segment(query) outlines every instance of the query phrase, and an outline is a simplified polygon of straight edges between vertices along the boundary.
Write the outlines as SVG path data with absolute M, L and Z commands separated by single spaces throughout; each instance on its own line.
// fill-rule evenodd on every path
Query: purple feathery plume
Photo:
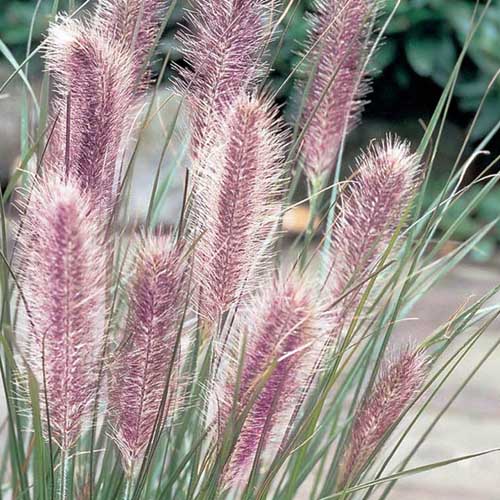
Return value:
M 106 33 L 110 38 L 122 44 L 133 53 L 133 69 L 135 80 L 140 82 L 141 74 L 145 69 L 154 46 L 159 36 L 163 18 L 166 13 L 171 0 L 99 0 L 93 18 L 94 24 L 102 33 Z
M 50 138 L 46 166 L 78 181 L 83 191 L 91 191 L 96 205 L 109 208 L 116 182 L 116 165 L 122 151 L 124 135 L 130 130 L 131 108 L 134 103 L 132 60 L 128 51 L 118 43 L 110 39 L 108 34 L 86 23 L 64 18 L 50 27 L 45 56 L 47 67 L 53 75 L 56 85 L 56 94 L 52 111 L 52 119 L 55 123 L 54 131 Z
M 140 246 L 135 267 L 134 276 L 128 291 L 129 311 L 122 344 L 118 348 L 110 370 L 109 403 L 113 429 L 113 438 L 121 452 L 124 468 L 128 474 L 132 474 L 134 466 L 142 458 L 155 430 L 155 424 L 162 425 L 166 417 L 173 412 L 178 383 L 179 355 L 176 345 L 185 297 L 183 291 L 184 281 L 184 266 L 180 249 L 170 236 L 154 236 L 146 239 Z
M 192 236 L 196 242 L 194 253 L 195 276 L 200 288 L 200 313 L 207 319 L 213 321 L 253 287 L 266 268 L 265 264 L 269 259 L 269 248 L 274 236 L 281 209 L 281 192 L 283 185 L 284 146 L 285 142 L 281 124 L 270 101 L 259 98 L 252 98 L 242 95 L 233 105 L 225 122 L 216 134 L 211 147 L 206 149 L 195 166 L 195 193 Z
M 50 423 L 50 433 L 56 444 L 63 450 L 69 450 L 76 442 L 89 419 L 98 385 L 99 357 L 104 328 L 104 247 L 101 228 L 92 210 L 89 198 L 81 193 L 79 187 L 54 175 L 49 182 L 41 181 L 34 186 L 19 238 L 20 245 L 19 264 L 20 281 L 25 300 L 28 328 L 26 347 L 26 359 L 39 385 L 41 393 L 42 416 L 45 420 L 45 437 L 50 435 L 46 424 Z
M 355 178 L 348 186 L 342 196 L 343 203 L 332 229 L 332 243 L 330 253 L 329 267 L 325 290 L 331 305 L 349 291 L 344 299 L 333 307 L 332 320 L 333 334 L 337 334 L 349 312 L 356 309 L 357 302 L 364 289 L 362 284 L 376 268 L 388 246 L 410 203 L 419 182 L 420 165 L 419 156 L 411 154 L 409 144 L 388 136 L 385 140 L 370 147 L 367 152 L 358 159 Z
M 304 134 L 301 153 L 305 171 L 310 179 L 329 174 L 333 168 L 343 139 L 353 125 L 362 107 L 362 97 L 367 91 L 367 85 L 364 79 L 363 69 L 369 44 L 370 22 L 376 11 L 377 0 L 316 0 L 316 12 L 313 16 L 313 25 L 310 33 L 308 47 L 313 74 L 305 101 L 301 120 L 306 129 Z
M 207 135 L 213 128 L 215 119 L 220 115 L 224 116 L 234 101 L 245 90 L 252 91 L 252 86 L 263 72 L 261 59 L 268 39 L 265 28 L 266 11 L 270 9 L 269 0 L 192 0 L 194 11 L 188 14 L 188 20 L 191 28 L 183 31 L 179 37 L 188 67 L 180 69 L 181 80 L 179 84 L 181 88 L 181 93 L 186 96 L 191 116 L 191 151 L 194 158 L 198 156 L 200 147 L 206 142 Z
M 420 350 L 408 347 L 383 367 L 373 388 L 361 404 L 355 415 L 349 439 L 340 470 L 338 481 L 339 488 L 344 488 L 361 473 L 373 454 L 382 443 L 387 434 L 392 428 L 417 395 L 422 388 L 429 368 L 428 357 Z
M 246 346 L 237 401 L 236 411 L 244 411 L 251 401 L 257 387 L 268 369 L 271 369 L 245 420 L 224 475 L 225 486 L 233 485 L 243 479 L 251 467 L 261 438 L 267 446 L 269 442 L 279 431 L 279 424 L 284 422 L 300 396 L 300 390 L 309 377 L 318 355 L 318 342 L 321 326 L 318 314 L 319 310 L 315 305 L 311 290 L 299 279 L 289 276 L 274 279 L 271 284 L 254 298 L 240 319 L 241 323 L 238 327 L 246 341 Z M 234 394 L 234 383 L 226 383 L 225 397 L 218 415 L 220 428 L 224 426 L 232 409 Z

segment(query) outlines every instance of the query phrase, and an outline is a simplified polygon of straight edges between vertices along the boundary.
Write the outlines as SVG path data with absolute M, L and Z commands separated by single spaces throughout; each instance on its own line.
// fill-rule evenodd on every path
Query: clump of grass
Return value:
M 295 75 L 305 68 L 307 82 L 297 82 L 302 110 L 295 124 L 286 124 L 265 85 L 270 42 L 288 27 L 281 24 L 294 5 L 264 0 L 193 0 L 189 23 L 180 34 L 186 61 L 174 84 L 189 121 L 189 163 L 180 222 L 165 236 L 151 215 L 162 210 L 158 172 L 152 187 L 148 217 L 136 239 L 117 226 L 127 212 L 127 195 L 135 154 L 127 154 L 131 135 L 137 145 L 155 110 L 154 102 L 139 116 L 139 105 L 152 79 L 148 60 L 176 1 L 97 0 L 97 6 L 55 18 L 43 47 L 47 71 L 39 103 L 23 70 L 31 56 L 15 66 L 34 102 L 36 133 L 24 136 L 21 165 L 2 197 L 2 351 L 0 366 L 8 415 L 0 471 L 1 489 L 14 498 L 184 499 L 239 498 L 386 498 L 397 479 L 495 451 L 490 450 L 410 469 L 406 468 L 436 421 L 398 465 L 394 455 L 428 405 L 500 311 L 499 305 L 487 303 L 497 288 L 458 311 L 423 342 L 405 338 L 408 347 L 391 359 L 387 354 L 396 325 L 441 277 L 453 269 L 488 232 L 488 226 L 446 255 L 439 253 L 448 235 L 436 239 L 437 226 L 463 192 L 461 181 L 468 167 L 498 130 L 499 123 L 468 158 L 463 159 L 468 134 L 442 191 L 428 210 L 422 202 L 465 51 L 460 57 L 418 146 L 393 137 L 369 147 L 353 167 L 353 176 L 339 184 L 343 142 L 360 110 L 370 58 L 395 12 L 376 19 L 379 3 L 366 0 L 323 0 L 317 3 L 308 45 Z M 284 213 L 293 207 L 295 189 L 304 172 L 309 191 L 310 220 L 304 234 L 287 250 L 281 229 Z M 462 213 L 465 218 L 499 179 L 489 172 L 496 158 L 485 172 L 484 187 Z M 14 231 L 4 209 L 14 193 L 22 200 Z M 479 9 L 472 20 L 468 47 L 485 11 Z M 500 344 L 498 340 L 470 375 L 469 379 Z M 26 98 L 23 120 L 28 123 L 30 105 Z M 56 83 L 48 98 L 48 77 Z M 165 152 L 174 129 L 166 132 Z M 312 489 L 304 490 L 306 479 L 312 478 Z M 395 428 L 402 436 L 394 444 Z

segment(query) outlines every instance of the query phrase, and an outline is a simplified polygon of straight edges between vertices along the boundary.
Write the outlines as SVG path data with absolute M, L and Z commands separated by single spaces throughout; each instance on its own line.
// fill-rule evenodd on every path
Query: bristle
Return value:
M 354 123 L 362 108 L 362 97 L 368 91 L 363 68 L 369 43 L 370 21 L 375 13 L 378 0 L 316 0 L 316 9 L 307 47 L 310 71 L 314 71 L 308 90 L 301 119 L 306 129 L 302 145 L 302 159 L 305 171 L 309 178 L 327 175 L 334 167 L 342 140 Z
M 50 422 L 50 432 L 57 445 L 64 450 L 70 449 L 76 442 L 86 424 L 96 395 L 102 338 L 104 334 L 104 259 L 105 251 L 100 227 L 94 217 L 89 198 L 81 194 L 78 187 L 53 176 L 50 183 L 38 183 L 33 188 L 19 239 L 20 245 L 19 264 L 20 282 L 25 301 L 28 330 L 24 354 L 40 388 L 41 415 L 45 422 L 44 433 L 48 437 L 47 423 Z
M 318 310 L 314 303 L 312 292 L 301 280 L 290 276 L 276 279 L 252 301 L 247 310 L 240 320 L 241 333 L 246 342 L 245 358 L 242 368 L 236 412 L 245 410 L 265 372 L 275 365 L 257 396 L 243 425 L 224 476 L 225 486 L 241 481 L 248 473 L 252 465 L 260 440 L 268 446 L 280 431 L 282 424 L 298 399 L 301 389 L 310 375 L 318 354 L 318 340 L 321 331 Z M 235 392 L 234 383 L 226 384 L 226 401 L 219 415 L 219 427 L 224 424 L 232 405 Z
M 371 146 L 367 152 L 358 159 L 354 181 L 349 184 L 342 196 L 341 208 L 338 213 L 332 231 L 332 241 L 325 293 L 332 305 L 344 294 L 348 292 L 341 303 L 336 305 L 332 316 L 338 324 L 332 324 L 333 333 L 338 333 L 337 327 L 341 327 L 340 323 L 348 314 L 356 309 L 358 300 L 364 288 L 362 284 L 376 268 L 404 215 L 419 183 L 420 167 L 419 158 L 410 152 L 409 144 L 388 136 L 385 141 Z
M 170 0 L 99 0 L 93 17 L 95 25 L 102 33 L 106 33 L 110 38 L 121 44 L 133 53 L 133 65 L 134 79 L 138 82 L 141 78 L 141 74 L 146 68 L 147 63 L 158 37 L 163 18 L 166 14 L 171 2 Z
M 374 452 L 381 444 L 387 433 L 394 425 L 412 402 L 422 388 L 428 371 L 429 365 L 427 356 L 421 351 L 408 347 L 383 367 L 375 385 L 357 410 L 344 456 L 338 480 L 339 489 L 345 487 L 361 473 Z
M 83 190 L 92 192 L 95 205 L 109 208 L 116 182 L 116 165 L 120 156 L 124 135 L 129 131 L 131 107 L 134 103 L 132 61 L 129 53 L 119 44 L 109 39 L 108 35 L 85 23 L 61 17 L 57 22 L 50 27 L 45 56 L 46 64 L 55 81 L 57 93 L 53 100 L 51 115 L 55 126 L 50 138 L 45 167 L 78 181 Z
M 190 29 L 184 29 L 179 38 L 188 67 L 180 70 L 181 76 L 180 87 L 189 104 L 191 121 L 191 151 L 194 158 L 198 156 L 199 150 L 206 140 L 207 135 L 213 128 L 218 116 L 224 116 L 236 98 L 245 90 L 252 91 L 252 87 L 262 72 L 262 64 L 261 60 L 268 38 L 265 28 L 265 18 L 271 2 L 267 0 L 192 0 L 193 11 L 187 15 Z
M 118 347 L 110 372 L 109 403 L 113 429 L 113 438 L 121 452 L 123 464 L 127 473 L 131 474 L 135 465 L 142 459 L 155 430 L 155 423 L 162 425 L 175 408 L 175 395 L 178 388 L 179 352 L 175 349 L 185 297 L 183 287 L 185 282 L 184 267 L 180 250 L 171 237 L 156 236 L 147 238 L 140 246 L 132 282 L 128 290 L 129 310 L 122 345 Z
M 200 290 L 200 312 L 207 320 L 214 320 L 237 300 L 254 287 L 258 278 L 266 271 L 270 246 L 276 231 L 276 227 L 281 209 L 281 191 L 284 179 L 284 139 L 281 125 L 271 104 L 266 100 L 241 96 L 232 107 L 226 120 L 212 142 L 212 146 L 204 151 L 194 168 L 196 186 L 194 215 L 192 225 L 192 236 L 195 243 L 195 274 Z

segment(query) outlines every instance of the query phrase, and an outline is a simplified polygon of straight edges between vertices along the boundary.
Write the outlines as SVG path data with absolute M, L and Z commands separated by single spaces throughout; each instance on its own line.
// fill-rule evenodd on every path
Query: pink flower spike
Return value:
M 54 170 L 77 181 L 84 191 L 90 191 L 96 207 L 109 208 L 116 188 L 116 165 L 122 151 L 124 135 L 130 130 L 130 112 L 134 103 L 132 61 L 128 52 L 119 44 L 110 40 L 107 34 L 85 23 L 62 17 L 50 27 L 45 56 L 46 64 L 55 81 L 56 89 L 51 120 L 56 121 L 54 131 L 50 138 L 47 158 L 45 164 L 48 169 Z
M 218 116 L 225 116 L 234 101 L 243 91 L 252 89 L 262 72 L 262 57 L 269 37 L 265 29 L 265 18 L 272 2 L 268 0 L 192 0 L 193 11 L 187 15 L 190 28 L 183 31 L 180 37 L 184 55 L 190 67 L 181 69 L 180 91 L 186 96 L 191 116 L 191 151 L 194 158 L 198 156 L 200 147 L 202 147 Z
M 82 195 L 77 186 L 53 176 L 49 182 L 42 181 L 34 186 L 19 238 L 20 247 L 19 262 L 20 281 L 25 299 L 28 329 L 25 350 L 27 361 L 39 385 L 45 436 L 49 436 L 47 425 L 50 421 L 51 435 L 56 444 L 64 451 L 74 446 L 89 419 L 96 395 L 104 329 L 104 258 L 105 252 L 101 229 L 91 209 L 91 204 L 87 196 Z
M 171 237 L 155 236 L 144 239 L 138 252 L 133 279 L 128 289 L 129 311 L 122 343 L 118 348 L 110 370 L 109 401 L 112 424 L 114 428 L 112 436 L 121 452 L 123 465 L 128 474 L 132 474 L 135 465 L 142 459 L 155 430 L 155 424 L 163 425 L 165 420 L 175 409 L 175 397 L 178 387 L 179 352 L 175 349 L 185 298 L 183 291 L 185 279 L 181 251 Z
M 310 376 L 318 356 L 318 341 L 321 331 L 321 325 L 318 308 L 315 306 L 312 291 L 295 277 L 276 279 L 253 300 L 240 320 L 239 328 L 246 341 L 246 350 L 241 376 L 237 409 L 243 411 L 250 402 L 254 392 L 266 371 L 276 362 L 274 367 L 258 395 L 243 425 L 225 473 L 224 480 L 227 486 L 243 481 L 251 469 L 261 438 L 267 447 L 281 432 L 280 424 L 284 423 L 300 397 L 300 392 Z M 232 406 L 234 395 L 234 382 L 226 384 L 226 400 L 219 415 L 219 427 L 223 426 L 227 419 Z
M 316 12 L 313 16 L 313 26 L 310 33 L 308 47 L 308 58 L 312 61 L 310 71 L 314 71 L 305 101 L 302 122 L 307 128 L 303 138 L 302 151 L 302 159 L 306 175 L 311 179 L 330 173 L 334 167 L 343 138 L 354 124 L 362 108 L 362 97 L 367 91 L 367 86 L 363 72 L 368 47 L 371 21 L 376 13 L 378 0 L 315 0 Z
M 409 144 L 388 136 L 385 141 L 371 146 L 367 152 L 358 159 L 353 180 L 342 194 L 341 206 L 332 229 L 332 241 L 325 292 L 330 304 L 334 303 L 345 293 L 351 290 L 341 302 L 335 306 L 331 325 L 333 333 L 337 333 L 346 317 L 356 310 L 359 299 L 366 287 L 361 285 L 376 269 L 406 211 L 418 185 L 421 171 L 419 157 L 411 153 Z
M 377 382 L 358 409 L 355 415 L 349 439 L 340 471 L 338 482 L 339 488 L 343 488 L 361 472 L 367 464 L 373 453 L 382 443 L 387 434 L 412 402 L 422 388 L 429 369 L 428 357 L 421 351 L 408 347 L 393 359 L 387 362 L 380 372 Z
M 249 98 L 243 95 L 232 106 L 226 120 L 214 135 L 211 147 L 206 149 L 194 167 L 196 185 L 191 236 L 196 244 L 194 251 L 194 274 L 200 290 L 200 313 L 207 319 L 213 321 L 256 286 L 259 277 L 265 273 L 270 254 L 270 245 L 274 238 L 281 210 L 281 194 L 284 178 L 284 138 L 281 125 L 270 102 L 259 98 Z
M 107 34 L 109 38 L 121 44 L 133 53 L 133 71 L 135 81 L 140 80 L 141 72 L 146 69 L 149 57 L 160 34 L 161 24 L 170 4 L 170 0 L 99 0 L 93 18 L 95 27 L 103 33 Z

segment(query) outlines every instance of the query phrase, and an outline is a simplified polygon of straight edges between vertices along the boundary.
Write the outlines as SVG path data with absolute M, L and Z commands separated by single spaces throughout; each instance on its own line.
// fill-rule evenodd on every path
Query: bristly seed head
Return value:
M 18 259 L 21 288 L 26 301 L 26 321 L 28 328 L 25 351 L 27 361 L 39 384 L 41 409 L 45 436 L 49 436 L 48 423 L 52 437 L 61 450 L 69 450 L 76 442 L 89 419 L 96 395 L 104 329 L 104 296 L 105 250 L 100 226 L 92 210 L 89 198 L 81 193 L 79 187 L 53 176 L 49 182 L 36 183 L 33 189 L 19 238 L 20 248 Z
M 121 452 L 123 464 L 127 473 L 131 474 L 135 466 L 143 457 L 146 449 L 156 430 L 156 424 L 162 426 L 167 418 L 175 410 L 178 387 L 180 351 L 176 346 L 185 297 L 185 270 L 180 248 L 171 237 L 155 236 L 146 238 L 140 245 L 132 281 L 128 289 L 129 313 L 121 344 L 118 348 L 110 369 L 109 404 L 113 430 L 112 436 Z
M 310 179 L 330 173 L 334 167 L 343 138 L 354 124 L 362 108 L 362 97 L 368 91 L 363 69 L 369 47 L 370 19 L 375 15 L 378 0 L 315 0 L 316 12 L 313 16 L 313 22 L 307 47 L 310 70 L 313 74 L 304 103 L 304 111 L 301 117 L 302 124 L 306 127 L 301 150 L 305 172 Z
M 188 67 L 180 69 L 181 79 L 179 83 L 181 93 L 187 97 L 191 118 L 191 153 L 195 159 L 220 116 L 224 116 L 241 93 L 245 91 L 250 91 L 262 73 L 262 57 L 270 37 L 266 30 L 266 15 L 273 3 L 269 0 L 192 0 L 194 10 L 188 14 L 189 29 L 184 29 L 179 38 Z
M 124 135 L 130 130 L 131 110 L 135 101 L 134 90 L 133 65 L 131 55 L 122 45 L 110 39 L 108 34 L 87 23 L 61 17 L 49 29 L 45 55 L 46 65 L 57 85 L 51 112 L 51 119 L 54 126 L 49 138 L 48 152 L 44 164 L 46 169 L 68 177 L 79 183 L 83 191 L 91 191 L 94 206 L 109 209 L 112 203 L 117 181 L 117 163 L 122 152 Z
M 338 487 L 343 488 L 360 473 L 362 472 L 374 452 L 382 443 L 386 437 L 386 433 L 392 428 L 417 395 L 422 388 L 430 365 L 428 357 L 422 351 L 408 346 L 383 367 L 373 388 L 363 401 L 355 414 L 350 436 L 348 441 L 338 479 Z
M 341 197 L 341 207 L 338 212 L 332 230 L 332 241 L 327 278 L 324 295 L 328 297 L 329 304 L 333 304 L 345 293 L 345 298 L 332 309 L 332 333 L 337 334 L 342 322 L 355 311 L 360 297 L 366 287 L 366 280 L 375 270 L 390 242 L 397 228 L 402 222 L 419 182 L 421 173 L 419 157 L 411 153 L 409 144 L 388 136 L 383 142 L 371 146 L 367 152 L 358 159 L 354 178 L 348 185 Z
M 191 235 L 196 245 L 194 249 L 194 272 L 200 291 L 200 313 L 207 319 L 213 321 L 256 286 L 258 278 L 263 275 L 269 261 L 270 245 L 274 238 L 281 210 L 281 194 L 284 178 L 284 148 L 285 142 L 281 124 L 276 117 L 276 112 L 269 101 L 259 98 L 252 98 L 242 95 L 232 106 L 225 121 L 216 132 L 193 169 L 195 178 L 194 208 L 191 227 Z
M 236 328 L 245 344 L 244 358 L 235 410 L 232 405 L 235 394 L 234 375 L 225 385 L 225 397 L 218 415 L 218 429 L 225 427 L 230 411 L 235 411 L 238 418 L 255 396 L 255 392 L 267 371 L 271 369 L 245 420 L 224 475 L 225 486 L 232 485 L 242 480 L 249 472 L 261 439 L 267 447 L 281 430 L 279 425 L 284 422 L 300 396 L 300 392 L 311 373 L 318 356 L 318 342 L 321 331 L 319 311 L 315 304 L 311 291 L 302 281 L 293 276 L 284 276 L 276 279 L 252 300 Z
M 93 19 L 94 26 L 101 32 L 106 34 L 110 40 L 114 40 L 122 45 L 132 53 L 134 81 L 140 83 L 141 75 L 147 68 L 147 63 L 158 37 L 163 18 L 171 4 L 170 0 L 98 0 L 96 10 Z

